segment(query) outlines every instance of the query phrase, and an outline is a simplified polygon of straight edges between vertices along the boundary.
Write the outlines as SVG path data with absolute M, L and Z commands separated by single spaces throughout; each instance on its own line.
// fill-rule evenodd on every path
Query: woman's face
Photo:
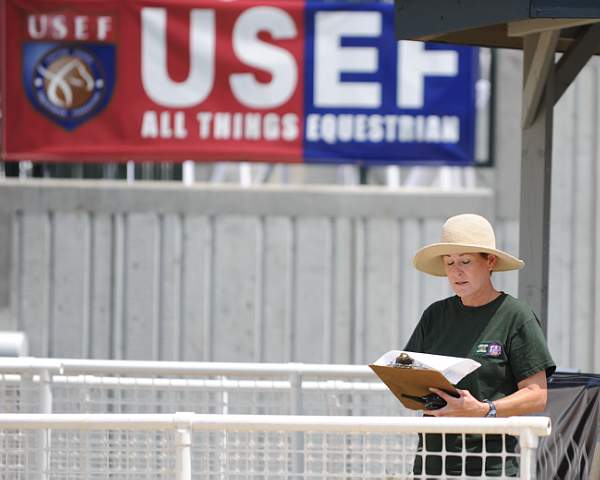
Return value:
M 452 289 L 462 299 L 476 298 L 480 294 L 486 292 L 491 286 L 490 273 L 496 262 L 496 258 L 493 254 L 485 256 L 478 253 L 467 253 L 465 254 L 459 254 L 445 255 L 443 259 L 445 270 Z

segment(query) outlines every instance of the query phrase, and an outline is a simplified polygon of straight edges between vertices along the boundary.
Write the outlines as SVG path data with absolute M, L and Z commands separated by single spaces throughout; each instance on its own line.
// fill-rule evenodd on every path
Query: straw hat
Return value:
M 507 271 L 521 268 L 525 265 L 523 261 L 503 251 L 496 249 L 495 235 L 492 226 L 484 217 L 473 214 L 461 214 L 448 219 L 443 226 L 441 242 L 425 246 L 416 252 L 413 261 L 414 265 L 417 269 L 435 276 L 446 276 L 442 256 L 450 254 L 475 253 L 487 253 L 495 255 L 498 259 L 493 271 Z

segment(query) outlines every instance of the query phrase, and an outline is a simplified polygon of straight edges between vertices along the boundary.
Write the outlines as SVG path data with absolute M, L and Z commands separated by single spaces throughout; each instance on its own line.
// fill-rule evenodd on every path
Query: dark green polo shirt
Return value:
M 510 295 L 502 293 L 496 300 L 479 307 L 464 306 L 457 295 L 437 302 L 427 308 L 404 350 L 410 351 L 470 358 L 480 362 L 481 366 L 458 383 L 457 388 L 469 390 L 472 395 L 480 401 L 486 398 L 492 400 L 500 399 L 518 390 L 517 383 L 545 369 L 547 377 L 555 371 L 555 365 L 550 354 L 538 319 L 528 306 Z M 461 457 L 447 457 L 445 474 L 461 474 Z M 432 455 L 426 462 L 426 474 L 441 474 L 441 458 Z M 466 441 L 466 451 L 481 452 L 482 446 L 481 435 L 468 435 Z M 462 439 L 456 435 L 446 435 L 447 451 L 462 452 Z M 501 452 L 501 436 L 486 436 L 486 448 L 488 452 Z M 486 463 L 486 474 L 491 476 L 501 474 L 501 463 L 497 457 Z M 441 435 L 426 435 L 428 451 L 441 451 Z M 482 464 L 473 456 L 466 464 L 467 474 L 481 475 Z M 508 462 L 507 473 L 517 472 L 516 462 Z M 507 447 L 513 449 L 517 440 L 509 438 Z M 416 469 L 420 468 L 420 458 L 417 456 Z

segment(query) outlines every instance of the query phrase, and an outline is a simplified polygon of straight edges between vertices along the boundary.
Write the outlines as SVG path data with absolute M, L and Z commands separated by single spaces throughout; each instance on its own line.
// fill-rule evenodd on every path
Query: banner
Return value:
M 372 2 L 223 0 L 6 0 L 1 3 L 2 67 L 2 158 L 6 160 L 63 161 L 239 161 L 392 164 L 470 164 L 474 162 L 475 87 L 478 71 L 476 48 L 395 40 L 393 4 Z

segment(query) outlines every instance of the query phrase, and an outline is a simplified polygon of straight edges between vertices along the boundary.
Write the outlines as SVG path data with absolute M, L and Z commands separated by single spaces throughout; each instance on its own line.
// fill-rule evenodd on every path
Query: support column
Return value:
M 520 239 L 519 256 L 527 263 L 519 277 L 519 297 L 529 305 L 540 319 L 545 333 L 547 332 L 548 290 L 551 180 L 555 70 L 554 55 L 556 42 L 543 37 L 549 33 L 528 35 L 524 37 L 524 81 L 521 183 L 520 218 Z M 558 37 L 558 31 L 553 33 Z
M 535 433 L 528 429 L 521 433 L 519 438 L 521 454 L 520 465 L 520 479 L 525 480 L 534 480 L 536 477 L 536 451 L 539 445 L 539 439 Z
M 176 458 L 175 473 L 176 471 L 175 480 L 191 480 L 192 476 L 192 466 L 191 455 L 192 437 L 194 412 L 176 412 L 173 417 L 176 429 L 175 432 L 175 456 Z

